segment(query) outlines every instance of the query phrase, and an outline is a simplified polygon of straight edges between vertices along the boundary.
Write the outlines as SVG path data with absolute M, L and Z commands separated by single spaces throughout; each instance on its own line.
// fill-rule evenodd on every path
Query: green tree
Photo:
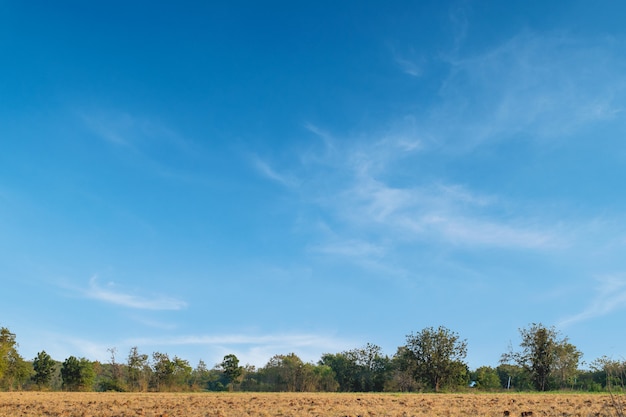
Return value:
M 319 386 L 315 370 L 315 366 L 311 364 L 305 364 L 294 352 L 287 355 L 274 355 L 260 372 L 260 376 L 268 390 L 286 392 L 300 392 L 317 390 Z
M 379 346 L 373 344 L 367 343 L 364 347 L 345 352 L 345 353 L 357 367 L 356 372 L 356 380 L 357 384 L 355 391 L 363 392 L 380 391 L 384 389 L 385 384 L 390 368 L 390 361 L 388 357 L 383 355 L 382 350 Z
M 174 383 L 177 389 L 189 390 L 193 386 L 192 375 L 193 370 L 188 361 L 175 356 L 173 360 L 174 369 L 173 376 Z
M 336 380 L 339 385 L 339 390 L 343 392 L 359 392 L 382 391 L 390 373 L 390 359 L 382 354 L 382 349 L 375 344 L 367 343 L 365 346 L 335 354 L 324 354 L 318 364 L 328 366 L 334 371 Z
M 208 368 L 206 364 L 203 360 L 199 360 L 198 364 L 191 374 L 192 390 L 204 390 L 209 388 L 209 384 L 214 381 L 213 374 Z
M 590 365 L 591 370 L 595 372 L 597 376 L 597 380 L 602 386 L 610 391 L 619 390 L 623 389 L 625 387 L 626 377 L 626 362 L 615 360 L 603 355 L 602 357 L 595 359 Z
M 408 364 L 416 380 L 421 380 L 437 393 L 444 386 L 454 388 L 467 382 L 469 376 L 467 366 L 463 361 L 467 353 L 467 342 L 460 339 L 459 335 L 442 326 L 436 328 L 426 328 L 419 332 L 407 335 L 407 341 L 405 353 Z
M 10 332 L 9 328 L 2 327 L 0 330 L 0 379 L 4 378 L 5 374 L 8 370 L 10 366 L 11 358 L 16 353 L 17 349 L 17 345 L 16 338 L 15 334 Z
M 336 381 L 338 384 L 338 390 L 342 392 L 354 392 L 358 382 L 358 370 L 356 364 L 351 357 L 350 357 L 345 353 L 330 354 L 330 353 L 323 354 L 318 364 L 321 366 L 327 366 L 334 372 Z
M 34 371 L 33 380 L 40 390 L 44 387 L 49 385 L 50 382 L 56 367 L 56 363 L 45 351 L 41 351 L 33 361 L 33 367 Z
M 550 389 L 550 382 L 556 375 L 557 379 L 566 380 L 577 368 L 581 354 L 574 346 L 569 343 L 567 338 L 560 338 L 559 332 L 553 327 L 547 327 L 541 324 L 532 323 L 528 328 L 520 329 L 521 340 L 520 344 L 521 350 L 516 352 L 511 349 L 508 353 L 502 355 L 501 362 L 507 363 L 513 362 L 525 369 L 530 375 L 534 388 L 539 391 L 545 391 Z
M 386 391 L 401 392 L 409 392 L 422 391 L 424 387 L 424 383 L 420 380 L 416 380 L 413 367 L 413 354 L 408 350 L 406 346 L 400 346 L 397 350 L 396 354 L 392 358 L 390 366 L 391 370 L 391 375 L 385 388 Z
M 138 348 L 135 346 L 130 349 L 127 361 L 127 370 L 128 386 L 131 391 L 146 391 L 148 387 L 149 376 L 151 371 L 148 362 L 148 355 L 139 353 Z
M 500 379 L 497 370 L 491 367 L 487 366 L 482 366 L 477 369 L 473 372 L 472 377 L 473 381 L 477 384 L 475 386 L 477 389 L 490 391 L 495 390 L 501 389 L 502 387 Z
M 93 364 L 84 358 L 78 359 L 73 356 L 69 356 L 63 363 L 61 369 L 61 374 L 63 382 L 63 389 L 70 391 L 90 391 L 93 389 L 93 385 L 95 374 L 93 367 Z
M 224 356 L 223 360 L 220 365 L 220 367 L 226 379 L 225 385 L 228 387 L 229 391 L 233 391 L 236 385 L 240 383 L 243 375 L 243 368 L 239 364 L 239 360 L 235 354 L 229 354 Z
M 533 390 L 533 385 L 528 371 L 522 367 L 515 364 L 501 363 L 496 369 L 499 377 L 501 386 L 505 389 L 511 389 L 521 391 Z
M 317 387 L 316 391 L 330 392 L 334 392 L 338 390 L 339 385 L 335 378 L 335 373 L 331 367 L 322 364 L 318 364 L 313 370 L 316 379 Z
M 21 389 L 22 384 L 29 376 L 31 368 L 24 360 L 18 352 L 17 349 L 18 346 L 15 334 L 10 332 L 8 328 L 0 328 L 0 387 L 10 390 L 17 389 Z
M 565 340 L 564 340 L 556 345 L 555 359 L 552 371 L 551 373 L 556 385 L 560 388 L 574 387 L 573 386 L 579 373 L 578 367 L 582 354 L 575 346 Z
M 159 352 L 154 352 L 152 356 L 153 360 L 153 386 L 157 391 L 170 390 L 174 379 L 175 367 L 175 363 L 169 358 L 168 354 Z

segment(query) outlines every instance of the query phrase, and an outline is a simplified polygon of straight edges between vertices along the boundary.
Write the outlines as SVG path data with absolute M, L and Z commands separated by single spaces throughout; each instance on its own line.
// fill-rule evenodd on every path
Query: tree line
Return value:
M 71 356 L 59 363 L 43 350 L 29 362 L 19 354 L 16 336 L 4 327 L 0 328 L 0 390 L 127 391 L 131 392 L 160 391 L 226 391 L 351 392 L 430 392 L 474 390 L 497 391 L 502 390 L 537 391 L 560 390 L 582 390 L 587 391 L 620 390 L 625 386 L 626 363 L 604 357 L 594 360 L 586 370 L 580 370 L 582 353 L 553 327 L 534 323 L 520 330 L 521 341 L 517 350 L 511 348 L 503 354 L 497 367 L 483 366 L 471 371 L 466 363 L 467 341 L 445 327 L 430 327 L 407 335 L 405 345 L 398 347 L 394 356 L 385 355 L 379 346 L 369 343 L 362 347 L 336 353 L 324 353 L 317 363 L 304 362 L 294 353 L 274 355 L 263 367 L 241 366 L 236 354 L 226 355 L 220 363 L 210 368 L 201 359 L 195 368 L 186 360 L 160 352 L 141 353 L 137 347 L 132 347 L 123 361 L 119 361 L 117 349 L 109 348 L 110 358 L 106 363 Z

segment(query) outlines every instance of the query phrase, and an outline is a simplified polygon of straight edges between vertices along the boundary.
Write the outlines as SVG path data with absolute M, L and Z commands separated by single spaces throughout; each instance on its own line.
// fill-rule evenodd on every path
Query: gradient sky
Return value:
M 581 350 L 587 363 L 602 355 L 626 357 L 626 195 L 622 188 L 626 178 L 626 3 L 589 1 L 265 1 L 190 2 L 132 1 L 0 1 L 0 324 L 16 332 L 21 354 L 28 360 L 44 349 L 59 361 L 71 355 L 106 361 L 113 346 L 122 362 L 133 345 L 143 353 L 159 351 L 211 366 L 232 352 L 243 362 L 261 366 L 273 355 L 294 352 L 306 361 L 374 342 L 391 356 L 411 332 L 444 325 L 467 340 L 469 366 L 497 365 L 501 354 L 520 343 L 518 329 L 536 321 L 555 326 Z

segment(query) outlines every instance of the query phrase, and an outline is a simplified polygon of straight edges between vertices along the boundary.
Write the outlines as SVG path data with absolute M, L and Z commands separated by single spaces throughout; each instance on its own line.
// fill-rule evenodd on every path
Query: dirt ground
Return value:
M 21 417 L 38 416 L 91 417 L 159 417 L 186 416 L 190 417 L 285 416 L 444 416 L 511 416 L 530 417 L 547 416 L 570 417 L 587 417 L 621 416 L 619 408 L 615 408 L 611 396 L 602 394 L 352 394 L 330 393 L 101 393 L 82 393 L 2 392 L 0 396 L 0 416 Z M 626 403 L 626 397 L 616 397 L 618 404 Z

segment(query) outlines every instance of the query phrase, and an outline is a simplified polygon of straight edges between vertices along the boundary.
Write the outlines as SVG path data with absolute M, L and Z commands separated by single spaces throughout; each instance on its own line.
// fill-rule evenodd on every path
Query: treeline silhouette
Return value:
M 510 390 L 526 391 L 569 390 L 590 391 L 617 390 L 624 386 L 626 363 L 603 357 L 592 362 L 589 369 L 578 369 L 582 353 L 555 329 L 534 323 L 521 331 L 520 349 L 503 353 L 498 367 L 482 366 L 471 371 L 465 362 L 467 342 L 445 327 L 427 328 L 406 336 L 406 343 L 391 356 L 385 355 L 379 346 L 369 343 L 361 347 L 337 353 L 326 353 L 315 363 L 304 362 L 294 353 L 274 355 L 263 367 L 242 366 L 235 354 L 226 355 L 221 362 L 210 368 L 202 360 L 193 368 L 187 360 L 161 352 L 143 353 L 136 346 L 123 356 L 114 348 L 109 349 L 110 359 L 105 363 L 71 356 L 61 361 L 54 360 L 44 350 L 31 360 L 26 360 L 19 354 L 16 336 L 8 328 L 0 327 L 0 390 L 118 391 L 123 392 L 198 391 L 375 392 L 429 392 L 477 390 L 491 391 Z

